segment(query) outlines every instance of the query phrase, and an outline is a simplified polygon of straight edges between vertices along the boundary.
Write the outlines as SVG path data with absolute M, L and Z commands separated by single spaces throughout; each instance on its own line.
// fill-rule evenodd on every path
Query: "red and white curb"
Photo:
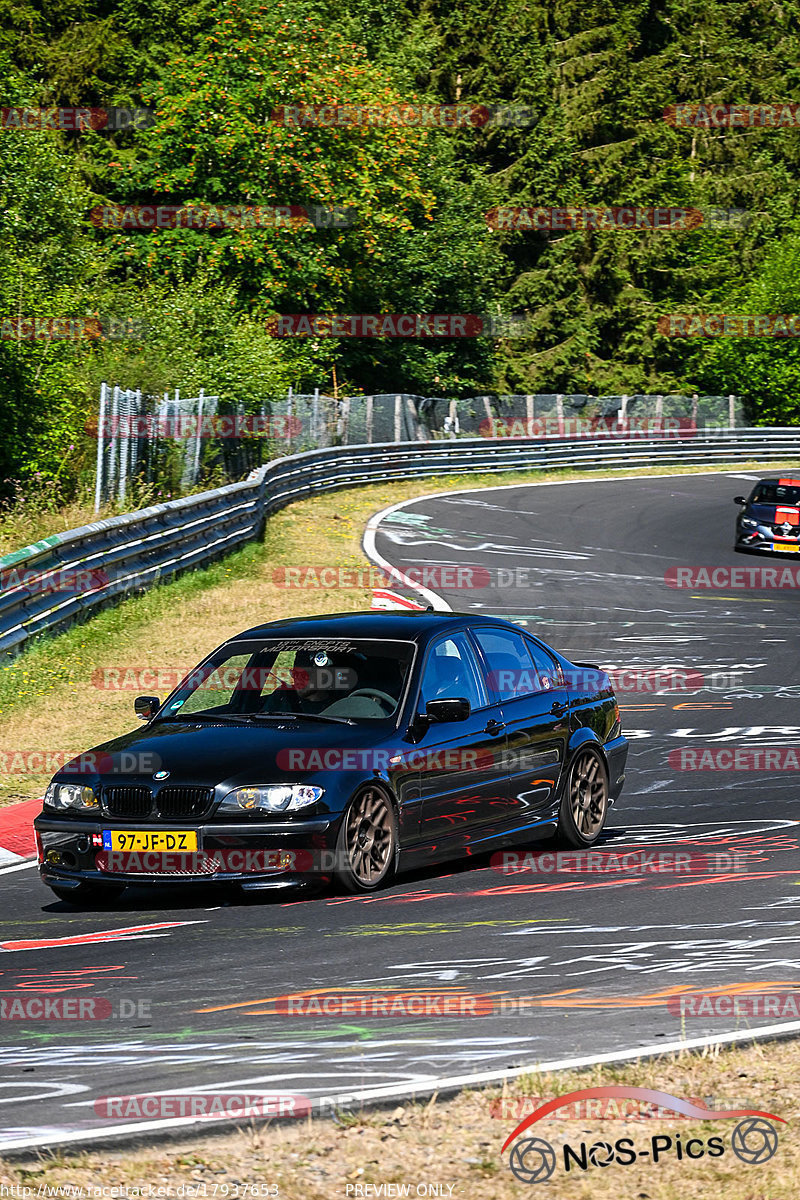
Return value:
M 36 847 L 33 826 L 33 820 L 41 810 L 42 800 L 38 798 L 0 808 L 0 869 L 27 864 L 36 857 Z
M 384 589 L 373 589 L 372 595 L 371 610 L 422 610 L 423 606 L 395 592 Z

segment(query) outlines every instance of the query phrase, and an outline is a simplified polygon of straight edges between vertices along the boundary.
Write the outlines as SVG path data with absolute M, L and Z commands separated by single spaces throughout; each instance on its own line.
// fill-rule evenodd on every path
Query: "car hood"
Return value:
M 106 784 L 151 781 L 158 771 L 170 772 L 163 780 L 171 785 L 190 784 L 210 786 L 279 782 L 305 782 L 326 769 L 320 760 L 325 751 L 373 750 L 386 744 L 396 747 L 397 731 L 390 725 L 351 725 L 304 721 L 277 723 L 228 724 L 194 723 L 186 722 L 158 722 L 102 744 L 75 759 L 56 776 L 61 782 L 75 780 L 77 771 L 86 782 L 99 779 Z
M 765 524 L 772 524 L 781 523 L 785 520 L 787 515 L 800 514 L 800 510 L 796 507 L 791 505 L 752 504 L 747 506 L 742 514 Z

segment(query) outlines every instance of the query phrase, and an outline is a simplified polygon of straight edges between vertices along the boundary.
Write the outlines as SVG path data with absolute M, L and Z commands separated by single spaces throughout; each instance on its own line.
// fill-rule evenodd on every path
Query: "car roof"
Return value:
M 337 613 L 284 619 L 252 627 L 230 639 L 234 641 L 270 636 L 314 638 L 322 636 L 332 638 L 342 637 L 379 638 L 403 640 L 427 640 L 431 634 L 450 629 L 463 628 L 477 622 L 515 629 L 519 628 L 505 620 L 495 617 L 446 611 L 424 610 L 377 610 L 369 611 Z

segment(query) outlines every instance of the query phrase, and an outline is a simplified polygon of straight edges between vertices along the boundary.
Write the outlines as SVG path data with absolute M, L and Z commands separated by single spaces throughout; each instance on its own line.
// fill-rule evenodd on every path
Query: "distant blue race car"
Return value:
M 786 478 L 765 478 L 756 484 L 748 498 L 737 496 L 734 502 L 743 506 L 737 517 L 735 550 L 742 552 L 753 551 L 763 551 L 773 553 L 800 553 L 800 479 Z

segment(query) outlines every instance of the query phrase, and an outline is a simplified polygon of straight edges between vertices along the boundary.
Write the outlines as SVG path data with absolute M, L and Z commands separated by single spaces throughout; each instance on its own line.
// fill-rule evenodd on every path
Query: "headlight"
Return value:
M 756 520 L 748 518 L 742 518 L 741 523 L 743 526 L 752 527 L 757 527 L 758 523 Z
M 99 798 L 91 787 L 78 784 L 63 784 L 51 783 L 47 789 L 44 801 L 44 806 L 62 811 L 69 810 L 85 811 L 99 810 Z
M 219 811 L 295 811 L 312 805 L 318 801 L 325 791 L 321 788 L 305 785 L 275 785 L 273 786 L 241 787 L 227 794 L 220 803 Z

